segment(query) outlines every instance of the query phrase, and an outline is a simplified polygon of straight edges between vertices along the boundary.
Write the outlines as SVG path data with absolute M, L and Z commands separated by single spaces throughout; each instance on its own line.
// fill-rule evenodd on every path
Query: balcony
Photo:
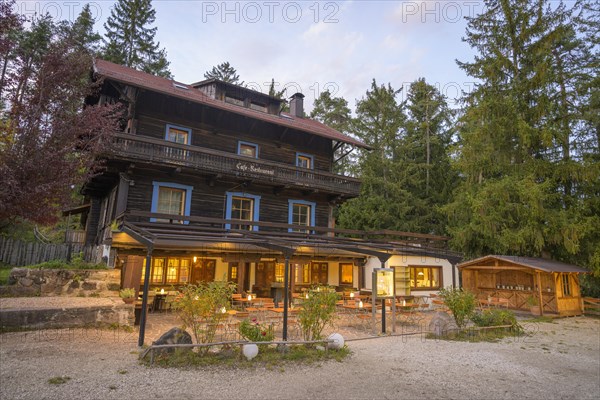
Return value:
M 359 196 L 360 189 L 360 180 L 353 178 L 322 171 L 299 168 L 286 164 L 254 159 L 233 154 L 194 146 L 184 145 L 146 137 L 123 134 L 114 134 L 113 139 L 113 144 L 110 150 L 110 155 L 134 161 L 141 161 L 170 166 L 190 168 L 209 174 L 219 174 L 246 180 L 253 180 L 278 186 L 325 192 L 351 197 Z

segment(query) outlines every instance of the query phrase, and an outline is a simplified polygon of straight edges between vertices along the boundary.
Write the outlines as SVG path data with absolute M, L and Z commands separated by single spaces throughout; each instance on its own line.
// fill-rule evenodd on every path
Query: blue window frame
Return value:
M 257 144 L 249 142 L 242 141 L 238 141 L 238 143 L 237 154 L 240 155 L 249 157 L 254 158 L 258 158 L 259 152 L 259 147 Z
M 315 226 L 316 203 L 302 200 L 288 200 L 289 205 L 288 218 L 288 224 L 300 225 Z M 288 231 L 291 232 L 308 232 L 308 230 L 301 230 L 289 228 Z
M 312 155 L 298 152 L 296 154 L 296 166 L 301 168 L 314 169 L 314 158 Z
M 191 199 L 193 188 L 193 186 L 184 185 L 175 183 L 152 181 L 153 188 L 151 208 L 151 212 L 156 213 L 160 211 L 159 202 L 160 204 L 159 198 L 161 194 L 161 190 L 163 188 L 162 194 L 165 195 L 169 189 L 174 189 L 171 191 L 181 191 L 182 195 L 181 200 L 183 203 L 180 208 L 179 215 L 188 216 L 190 215 L 191 205 Z M 151 218 L 150 222 L 157 222 L 157 218 Z M 189 224 L 189 221 L 184 221 L 184 224 Z M 176 210 L 177 206 L 170 208 Z
M 191 141 L 192 132 L 191 128 L 188 128 L 171 124 L 167 124 L 165 131 L 165 140 L 181 144 L 185 144 L 190 145 Z
M 260 221 L 260 202 L 261 196 L 238 192 L 226 192 L 226 198 L 225 219 L 231 219 L 235 216 L 235 219 L 244 219 L 250 221 Z M 251 204 L 250 210 L 251 214 L 249 218 L 240 218 L 240 214 L 244 212 L 237 207 L 233 208 L 234 201 L 239 203 L 242 200 L 250 200 Z M 252 231 L 259 231 L 259 226 L 252 226 Z M 231 229 L 231 224 L 225 224 L 225 229 Z M 239 215 L 234 215 L 235 212 Z

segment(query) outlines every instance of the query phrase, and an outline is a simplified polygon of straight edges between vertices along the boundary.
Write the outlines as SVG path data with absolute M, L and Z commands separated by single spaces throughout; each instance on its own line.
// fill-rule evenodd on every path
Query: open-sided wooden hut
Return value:
M 582 297 L 580 289 L 579 274 L 590 272 L 580 267 L 552 260 L 536 258 L 498 255 L 490 255 L 461 263 L 458 267 L 461 274 L 463 288 L 477 294 L 478 298 L 483 301 L 491 299 L 507 299 L 500 302 L 512 309 L 523 310 L 529 310 L 532 302 L 539 304 L 540 314 L 551 313 L 562 315 L 579 315 L 583 313 Z

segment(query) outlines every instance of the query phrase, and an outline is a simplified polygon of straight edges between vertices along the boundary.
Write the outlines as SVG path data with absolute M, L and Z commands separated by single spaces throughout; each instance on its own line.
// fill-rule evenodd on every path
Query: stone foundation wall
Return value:
M 62 296 L 98 297 L 117 296 L 120 288 L 120 281 L 121 271 L 112 269 L 108 270 L 77 270 L 43 269 L 13 268 L 9 276 L 8 285 L 0 287 L 0 297 Z
M 134 309 L 133 305 L 117 304 L 113 306 L 100 306 L 69 308 L 29 309 L 16 309 L 0 310 L 0 328 L 8 330 L 28 328 L 33 329 L 66 328 L 117 324 L 120 326 L 134 326 Z

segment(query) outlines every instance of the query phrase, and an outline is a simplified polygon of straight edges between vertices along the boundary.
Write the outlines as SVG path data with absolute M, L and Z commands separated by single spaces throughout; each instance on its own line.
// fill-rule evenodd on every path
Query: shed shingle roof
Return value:
M 567 272 L 588 273 L 590 271 L 575 265 L 565 263 L 558 261 L 539 258 L 515 256 L 499 255 L 489 255 L 458 264 L 458 268 L 463 268 L 494 260 L 500 260 L 523 266 L 548 272 Z
M 290 128 L 313 134 L 336 141 L 350 144 L 362 148 L 369 149 L 370 147 L 358 140 L 339 132 L 332 128 L 315 120 L 307 118 L 298 118 L 286 113 L 281 113 L 285 116 L 269 114 L 251 109 L 238 106 L 214 99 L 192 86 L 168 79 L 160 77 L 100 59 L 95 59 L 93 68 L 95 73 L 105 78 L 152 91 L 202 104 L 207 106 Z

